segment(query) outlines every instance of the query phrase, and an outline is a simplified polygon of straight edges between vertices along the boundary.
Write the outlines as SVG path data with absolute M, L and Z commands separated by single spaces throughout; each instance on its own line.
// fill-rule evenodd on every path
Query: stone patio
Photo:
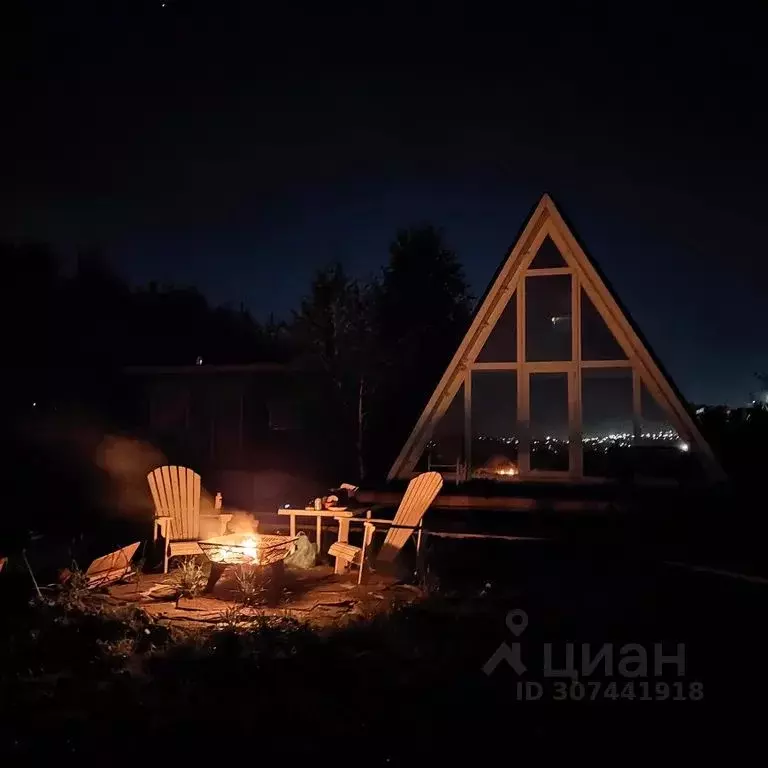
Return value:
M 252 607 L 242 607 L 241 615 L 244 619 L 257 616 L 286 616 L 305 621 L 319 628 L 339 625 L 344 622 L 390 610 L 394 605 L 416 601 L 422 598 L 421 591 L 410 585 L 400 583 L 394 578 L 365 573 L 362 585 L 357 586 L 357 574 L 334 575 L 332 566 L 317 566 L 307 570 L 285 569 L 279 598 L 274 605 L 256 605 Z M 214 628 L 226 620 L 224 614 L 236 606 L 242 606 L 234 574 L 228 570 L 209 594 L 192 598 L 182 598 L 177 609 L 173 585 L 174 575 L 172 570 L 169 574 L 142 574 L 138 580 L 112 585 L 107 590 L 111 602 L 135 604 L 159 622 L 181 628 L 192 629 Z

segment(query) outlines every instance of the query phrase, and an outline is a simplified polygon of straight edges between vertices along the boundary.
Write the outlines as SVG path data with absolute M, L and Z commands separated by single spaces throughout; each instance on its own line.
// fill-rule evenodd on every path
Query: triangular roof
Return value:
M 679 391 L 654 354 L 649 345 L 597 266 L 590 257 L 549 196 L 544 194 L 522 228 L 515 243 L 495 274 L 485 294 L 478 304 L 471 325 L 389 473 L 389 479 L 407 477 L 412 473 L 432 434 L 433 430 L 467 377 L 511 297 L 517 292 L 518 296 L 533 261 L 548 236 L 563 258 L 563 265 L 534 270 L 537 276 L 568 274 L 573 275 L 574 297 L 582 288 L 627 358 L 620 364 L 632 368 L 636 391 L 635 402 L 639 402 L 639 381 L 643 384 L 662 408 L 678 433 L 700 457 L 711 478 L 722 478 L 722 472 L 709 446 L 700 433 Z M 586 363 L 581 360 L 581 341 L 575 338 L 581 334 L 581 298 L 573 301 L 574 353 L 573 360 L 553 366 L 551 370 L 577 369 L 591 367 L 610 367 L 613 363 Z M 504 369 L 547 371 L 547 363 L 530 363 L 525 360 L 524 299 L 517 301 L 517 363 L 503 365 Z

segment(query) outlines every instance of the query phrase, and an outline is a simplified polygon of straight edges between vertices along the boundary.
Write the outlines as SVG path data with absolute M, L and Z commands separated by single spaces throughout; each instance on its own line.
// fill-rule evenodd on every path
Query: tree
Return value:
M 454 252 L 445 246 L 441 231 L 429 226 L 400 230 L 390 248 L 390 259 L 380 281 L 373 289 L 376 294 L 374 327 L 377 337 L 376 350 L 378 359 L 377 372 L 376 416 L 371 425 L 373 452 L 369 459 L 379 474 L 386 471 L 403 443 L 467 329 L 472 307 L 472 300 L 463 270 Z
M 305 369 L 316 375 L 312 387 L 308 388 L 311 431 L 321 435 L 324 443 L 332 447 L 333 455 L 328 457 L 335 471 L 351 471 L 353 454 L 355 467 L 361 478 L 366 474 L 363 453 L 366 410 L 365 401 L 371 386 L 370 374 L 373 355 L 371 325 L 371 288 L 349 278 L 341 265 L 337 264 L 317 273 L 312 282 L 309 295 L 303 299 L 290 327 L 290 336 L 298 355 L 297 362 Z

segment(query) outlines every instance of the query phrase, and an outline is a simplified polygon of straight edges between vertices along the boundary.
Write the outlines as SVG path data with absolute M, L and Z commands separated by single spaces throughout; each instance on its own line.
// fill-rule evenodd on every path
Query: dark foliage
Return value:
M 315 431 L 328 436 L 341 467 L 367 479 L 382 478 L 468 326 L 472 301 L 463 271 L 454 253 L 445 246 L 441 233 L 430 226 L 400 231 L 390 248 L 389 262 L 379 277 L 366 284 L 350 279 L 339 265 L 318 273 L 289 330 L 302 364 L 320 373 L 312 394 L 312 412 Z
M 518 554 L 505 582 L 488 583 L 473 593 L 444 592 L 427 601 L 321 634 L 291 619 L 265 618 L 239 631 L 227 626 L 208 634 L 173 634 L 138 612 L 108 607 L 68 609 L 53 601 L 21 606 L 1 635 L 0 737 L 10 758 L 66 756 L 112 760 L 127 751 L 151 750 L 153 759 L 228 760 L 236 756 L 295 764 L 328 762 L 341 749 L 365 756 L 367 765 L 410 764 L 423 755 L 450 766 L 476 755 L 481 741 L 488 754 L 502 754 L 513 737 L 518 751 L 524 743 L 540 748 L 563 738 L 568 745 L 592 732 L 601 735 L 600 749 L 623 748 L 639 731 L 690 750 L 710 734 L 732 740 L 735 727 L 746 725 L 766 678 L 764 666 L 755 666 L 765 644 L 765 628 L 760 621 L 761 587 L 676 571 L 638 559 L 581 549 L 577 552 L 540 552 L 526 564 Z M 661 641 L 672 654 L 678 642 L 686 643 L 686 675 L 677 678 L 673 664 L 649 681 L 592 675 L 581 684 L 634 683 L 635 695 L 597 700 L 553 701 L 553 680 L 542 676 L 542 648 L 551 643 L 556 670 L 563 669 L 565 643 L 591 643 L 593 651 L 605 644 L 637 643 L 649 648 Z M 481 670 L 500 643 L 513 641 L 503 619 L 510 608 L 526 610 L 530 624 L 519 639 L 528 669 L 524 678 L 549 685 L 547 698 L 537 702 L 520 701 L 515 691 L 520 678 L 503 665 L 489 677 Z M 637 701 L 641 682 L 685 690 L 694 681 L 703 682 L 704 701 Z

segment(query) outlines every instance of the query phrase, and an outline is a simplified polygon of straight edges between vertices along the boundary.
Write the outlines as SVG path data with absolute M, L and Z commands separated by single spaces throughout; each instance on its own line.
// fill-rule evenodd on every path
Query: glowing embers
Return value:
M 480 478 L 499 480 L 506 480 L 516 478 L 519 474 L 518 464 L 504 455 L 499 454 L 491 457 L 483 466 L 476 469 L 473 473 L 475 477 Z
M 263 566 L 272 564 L 285 558 L 295 548 L 296 537 L 273 535 L 263 535 L 252 533 L 236 533 L 216 537 L 199 542 L 202 551 L 211 561 L 228 565 L 247 564 Z

